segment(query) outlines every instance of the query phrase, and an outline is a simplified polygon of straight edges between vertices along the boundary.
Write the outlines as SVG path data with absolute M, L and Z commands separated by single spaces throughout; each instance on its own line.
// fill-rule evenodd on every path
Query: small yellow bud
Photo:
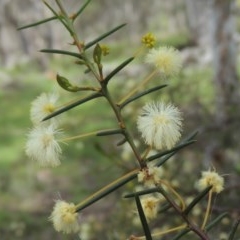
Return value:
M 152 33 L 148 33 L 146 34 L 142 37 L 142 38 L 141 42 L 148 48 L 153 48 L 156 43 L 156 38 Z
M 102 52 L 103 56 L 105 56 L 109 54 L 110 53 L 110 49 L 107 45 L 101 44 L 103 45 L 100 45 Z

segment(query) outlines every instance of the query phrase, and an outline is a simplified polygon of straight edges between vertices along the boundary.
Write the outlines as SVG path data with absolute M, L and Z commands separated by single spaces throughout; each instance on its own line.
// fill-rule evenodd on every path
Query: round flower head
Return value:
M 149 33 L 145 34 L 142 38 L 142 43 L 148 48 L 153 48 L 156 42 L 156 38 L 152 33 Z
M 58 200 L 57 200 L 54 207 L 50 217 L 50 222 L 51 220 L 56 231 L 65 233 L 69 234 L 70 233 L 76 233 L 79 231 L 78 214 L 76 211 L 76 206 L 72 203 L 68 203 L 64 201 Z
M 151 219 L 157 218 L 156 217 L 158 212 L 159 206 L 159 200 L 155 197 L 144 197 L 146 198 L 142 198 L 141 201 L 142 207 L 145 214 L 146 218 Z
M 147 144 L 159 150 L 164 149 L 171 149 L 181 137 L 182 123 L 181 113 L 177 108 L 170 104 L 166 105 L 161 102 L 154 103 L 154 102 L 145 105 L 142 110 L 141 115 L 138 117 L 137 124 L 138 129 L 141 133 L 143 138 Z
M 162 74 L 165 76 L 171 76 L 175 75 L 180 71 L 182 64 L 180 54 L 178 50 L 172 47 L 168 47 L 164 46 L 165 47 L 159 47 L 158 49 L 154 48 L 149 50 L 148 54 L 146 56 L 145 61 L 151 65 L 154 65 L 160 72 Z
M 39 126 L 35 127 L 28 135 L 28 139 L 26 145 L 26 154 L 31 158 L 36 161 L 42 166 L 56 166 L 60 165 L 59 155 L 62 153 L 61 149 L 56 139 L 55 140 L 55 135 L 59 133 L 59 131 L 55 129 L 56 128 L 52 125 L 48 126 L 49 127 Z
M 30 112 L 30 116 L 31 120 L 35 125 L 41 123 L 42 119 L 56 110 L 56 103 L 58 99 L 58 96 L 55 94 L 49 94 L 43 93 L 39 96 L 32 102 Z M 56 122 L 55 118 L 50 119 L 51 123 L 55 123 Z
M 203 170 L 201 179 L 198 181 L 197 185 L 200 190 L 202 190 L 210 186 L 212 186 L 212 191 L 218 193 L 219 193 L 223 190 L 224 180 L 219 174 L 214 171 L 204 171 Z
M 156 185 L 159 181 L 160 179 L 163 174 L 163 172 L 161 168 L 155 166 L 149 165 L 148 167 L 141 169 L 139 173 L 138 174 L 138 182 L 143 182 L 145 186 L 152 187 Z

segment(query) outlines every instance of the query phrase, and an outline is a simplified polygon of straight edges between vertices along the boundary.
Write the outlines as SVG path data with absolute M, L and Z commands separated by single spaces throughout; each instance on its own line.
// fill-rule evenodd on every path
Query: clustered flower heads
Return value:
M 147 55 L 146 54 L 145 62 L 156 67 L 163 76 L 173 76 L 177 74 L 180 70 L 182 66 L 182 63 L 180 54 L 178 50 L 172 47 L 168 47 L 164 46 L 156 49 L 157 48 L 150 49 Z
M 43 93 L 39 96 L 32 102 L 30 112 L 30 117 L 34 125 L 40 124 L 42 121 L 42 119 L 56 110 L 56 103 L 58 99 L 58 95 L 52 93 L 50 94 Z M 50 121 L 51 123 L 55 123 L 56 122 L 56 118 L 52 118 Z
M 76 206 L 72 203 L 68 203 L 64 201 L 60 200 L 57 200 L 54 207 L 51 215 L 49 219 L 51 220 L 56 231 L 65 233 L 69 234 L 70 233 L 76 233 L 79 231 L 78 214 L 76 211 Z
M 30 117 L 34 125 L 33 129 L 29 132 L 28 136 L 25 150 L 27 155 L 32 159 L 36 161 L 39 165 L 47 167 L 48 166 L 54 167 L 60 165 L 60 161 L 59 158 L 62 151 L 55 137 L 61 132 L 57 129 L 58 121 L 54 118 L 50 119 L 45 122 L 42 122 L 43 118 L 55 111 L 57 109 L 56 104 L 58 99 L 58 95 L 52 93 L 46 94 L 48 93 L 43 93 L 39 96 L 32 102 L 30 112 Z
M 28 135 L 28 139 L 26 145 L 26 154 L 31 158 L 36 161 L 42 166 L 52 166 L 52 167 L 60 165 L 60 162 L 59 157 L 62 151 L 55 137 L 60 133 L 60 131 L 56 129 L 54 125 L 51 125 L 46 127 L 44 126 L 36 126 Z
M 149 166 L 140 170 L 138 174 L 138 182 L 143 183 L 144 185 L 148 187 L 152 187 L 159 183 L 159 181 L 161 178 L 163 174 L 163 170 L 159 167 L 151 165 L 149 165 Z
M 181 113 L 177 108 L 170 104 L 165 104 L 162 102 L 153 102 L 145 105 L 142 110 L 140 116 L 138 117 L 137 124 L 138 129 L 142 135 L 143 138 L 147 144 L 159 150 L 164 149 L 171 149 L 181 137 L 182 125 L 182 120 Z
M 218 193 L 220 193 L 224 188 L 223 189 L 224 183 L 224 178 L 217 173 L 218 172 L 212 171 L 204 171 L 203 170 L 201 179 L 197 182 L 197 187 L 201 190 L 202 190 L 210 186 L 212 186 L 212 191 Z

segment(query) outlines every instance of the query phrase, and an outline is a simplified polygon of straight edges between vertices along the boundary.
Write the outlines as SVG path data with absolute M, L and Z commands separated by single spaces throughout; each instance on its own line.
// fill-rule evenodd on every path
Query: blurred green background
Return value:
M 240 185 L 239 141 L 240 136 L 239 125 L 239 97 L 240 93 L 239 82 L 239 38 L 240 20 L 239 16 L 240 6 L 239 1 L 226 1 L 227 5 L 218 5 L 217 0 L 152 0 L 148 1 L 128 0 L 95 0 L 90 4 L 77 23 L 80 38 L 87 42 L 104 32 L 126 21 L 127 26 L 103 42 L 111 47 L 111 54 L 104 59 L 104 73 L 108 72 L 130 56 L 139 48 L 141 36 L 149 31 L 155 33 L 159 40 L 159 45 L 172 45 L 180 50 L 184 65 L 180 75 L 168 81 L 169 87 L 146 97 L 126 107 L 123 113 L 140 148 L 142 143 L 135 124 L 138 112 L 146 101 L 163 99 L 172 102 L 184 112 L 184 137 L 198 129 L 197 143 L 181 151 L 164 166 L 167 175 L 187 201 L 197 194 L 194 184 L 201 172 L 213 165 L 221 174 L 225 174 L 226 186 L 225 191 L 215 198 L 212 210 L 212 218 L 226 211 L 230 214 L 211 233 L 212 239 L 226 239 L 231 226 L 240 213 L 239 204 Z M 65 93 L 55 82 L 56 72 L 76 82 L 87 82 L 89 78 L 81 67 L 74 64 L 74 59 L 62 56 L 56 56 L 40 53 L 39 49 L 48 48 L 75 50 L 70 44 L 71 40 L 57 21 L 31 29 L 16 31 L 17 27 L 51 16 L 40 0 L 28 0 L 16 1 L 6 0 L 0 2 L 0 172 L 0 239 L 38 240 L 43 239 L 80 239 L 76 236 L 63 235 L 55 232 L 48 220 L 55 199 L 63 199 L 71 202 L 78 203 L 92 193 L 133 168 L 136 164 L 127 146 L 117 147 L 118 137 L 87 138 L 82 140 L 72 141 L 63 146 L 62 165 L 55 169 L 41 168 L 27 158 L 24 151 L 27 132 L 32 128 L 29 116 L 30 103 L 42 92 L 57 92 L 60 96 L 61 105 L 85 94 L 81 93 Z M 83 211 L 81 215 L 81 240 L 106 239 L 126 239 L 132 234 L 142 235 L 142 231 L 136 216 L 134 202 L 120 199 L 123 193 L 132 189 L 135 183 L 131 183 Z M 64 114 L 62 128 L 67 136 L 71 136 L 101 129 L 116 127 L 115 120 L 105 101 L 97 99 Z M 143 79 L 149 71 L 141 58 L 127 66 L 112 82 L 110 87 L 116 101 L 133 86 Z M 164 216 L 151 223 L 152 229 L 163 229 L 179 223 L 180 219 L 172 218 L 172 212 L 168 212 L 168 222 Z M 69 0 L 65 7 L 72 13 L 83 1 Z M 198 206 L 192 216 L 197 221 L 206 207 L 204 200 L 202 206 Z M 166 82 L 156 77 L 149 86 L 155 85 L 153 81 Z M 195 239 L 193 234 L 184 239 Z M 214 18 L 219 12 L 222 19 Z M 170 239 L 174 235 L 169 235 L 163 239 Z M 238 232 L 235 238 L 240 239 Z

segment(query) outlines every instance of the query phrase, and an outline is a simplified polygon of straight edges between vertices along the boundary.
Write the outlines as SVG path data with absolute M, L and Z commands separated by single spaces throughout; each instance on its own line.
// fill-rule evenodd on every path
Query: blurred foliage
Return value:
M 171 46 L 172 46 L 178 49 L 181 49 L 185 47 L 188 47 L 194 44 L 191 39 L 190 35 L 186 32 L 182 31 L 183 32 L 179 32 L 172 34 L 168 34 L 166 37 L 166 35 L 159 38 L 160 41 L 160 45 L 166 46 L 164 45 Z

